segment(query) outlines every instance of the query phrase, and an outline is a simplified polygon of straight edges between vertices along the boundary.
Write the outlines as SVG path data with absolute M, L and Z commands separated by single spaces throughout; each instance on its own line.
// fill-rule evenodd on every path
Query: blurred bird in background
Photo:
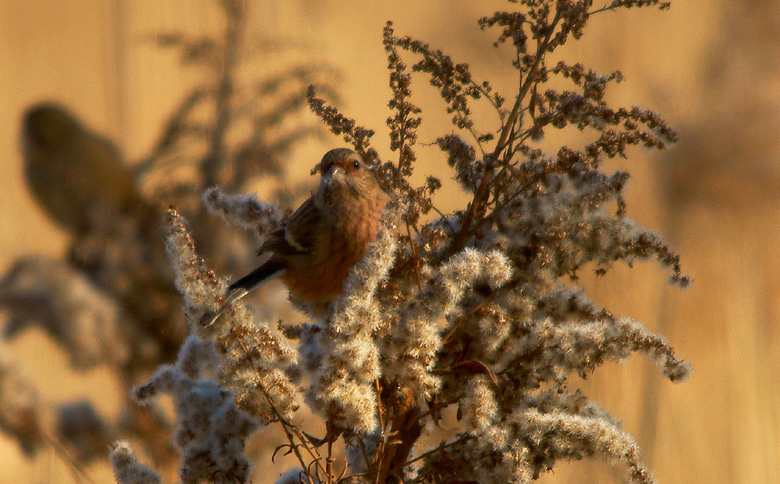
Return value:
M 63 106 L 53 103 L 40 103 L 32 106 L 24 113 L 22 131 L 22 145 L 25 163 L 24 172 L 27 185 L 37 201 L 55 223 L 72 233 L 80 235 L 88 231 L 97 207 L 110 207 L 118 212 L 137 210 L 144 205 L 136 190 L 132 172 L 125 163 L 117 147 L 108 139 L 88 129 Z
M 352 266 L 360 260 L 380 230 L 383 211 L 389 199 L 374 176 L 357 153 L 347 148 L 337 148 L 326 153 L 318 166 L 321 178 L 317 192 L 300 206 L 284 223 L 282 228 L 270 235 L 260 248 L 259 255 L 270 254 L 270 258 L 256 269 L 229 286 L 225 302 L 219 311 L 204 321 L 206 325 L 213 324 L 231 305 L 265 282 L 281 276 L 292 296 L 306 303 L 324 306 L 343 293 L 343 286 Z
M 69 253 L 70 263 L 88 276 L 98 287 L 118 299 L 144 332 L 162 343 L 163 353 L 175 351 L 182 337 L 183 326 L 178 315 L 179 298 L 174 286 L 171 272 L 164 252 L 162 232 L 162 211 L 144 198 L 138 190 L 132 169 L 125 161 L 118 148 L 111 140 L 89 129 L 66 108 L 56 103 L 46 102 L 30 106 L 23 116 L 21 133 L 25 178 L 29 189 L 40 206 L 53 221 L 73 235 Z M 148 355 L 153 360 L 158 356 Z

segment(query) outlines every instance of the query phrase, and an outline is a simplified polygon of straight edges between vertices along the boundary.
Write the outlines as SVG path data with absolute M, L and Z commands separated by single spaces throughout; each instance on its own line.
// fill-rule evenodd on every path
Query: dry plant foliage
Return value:
M 204 328 L 199 321 L 220 306 L 226 285 L 197 253 L 184 218 L 175 210 L 169 210 L 167 244 L 193 335 L 174 365 L 164 366 L 134 394 L 143 403 L 160 393 L 172 393 L 178 409 L 183 481 L 246 482 L 250 475 L 241 444 L 253 425 L 282 427 L 287 439 L 276 451 L 294 455 L 300 466 L 284 473 L 278 482 L 529 482 L 560 460 L 595 456 L 628 466 L 628 481 L 646 483 L 654 480 L 639 459 L 637 445 L 601 407 L 566 386 L 571 374 L 584 377 L 602 363 L 640 352 L 654 360 L 671 381 L 684 380 L 691 370 L 664 341 L 633 320 L 618 318 L 599 308 L 576 286 L 578 272 L 588 266 L 601 275 L 616 263 L 654 258 L 670 269 L 672 283 L 686 286 L 677 257 L 656 235 L 642 229 L 626 217 L 622 193 L 629 174 L 603 172 L 602 163 L 636 145 L 661 149 L 676 136 L 656 113 L 637 107 L 613 108 L 604 100 L 608 84 L 622 80 L 619 72 L 604 76 L 579 64 L 548 64 L 549 55 L 571 38 L 579 38 L 591 15 L 626 7 L 669 5 L 656 1 L 616 1 L 603 8 L 593 8 L 590 1 L 521 0 L 517 11 L 497 13 L 479 20 L 481 28 L 500 30 L 496 45 L 510 42 L 514 49 L 512 64 L 518 75 L 518 90 L 506 97 L 473 77 L 469 67 L 417 40 L 396 35 L 390 22 L 383 31 L 392 92 L 388 122 L 395 161 L 384 161 L 370 143 L 373 134 L 309 90 L 309 106 L 335 134 L 343 136 L 375 170 L 385 189 L 394 196 L 379 237 L 345 283 L 345 295 L 331 304 L 325 318 L 312 315 L 309 323 L 271 327 L 239 303 L 215 324 Z M 409 183 L 417 159 L 414 149 L 422 112 L 411 100 L 411 80 L 414 72 L 426 75 L 452 115 L 453 132 L 437 139 L 461 187 L 471 195 L 467 207 L 446 215 L 437 210 L 431 198 L 442 184 L 432 176 L 420 187 Z M 205 202 L 240 225 L 272 230 L 278 217 L 269 205 L 213 189 Z M 563 147 L 550 155 L 538 143 L 548 130 L 569 127 L 591 135 L 591 141 L 581 148 Z M 457 425 L 440 444 L 425 448 L 420 441 L 450 408 L 457 409 Z M 324 421 L 324 436 L 311 436 L 297 417 L 305 405 Z M 473 104 L 488 102 L 496 112 L 494 126 L 478 126 L 471 117 Z M 552 78 L 569 80 L 570 91 L 550 88 Z M 345 445 L 346 465 L 337 464 L 336 442 Z M 409 68 L 402 58 L 416 59 Z
M 273 325 L 257 319 L 244 303 L 233 305 L 214 325 L 202 326 L 200 320 L 220 307 L 228 282 L 213 270 L 212 253 L 191 237 L 186 216 L 173 207 L 166 215 L 166 246 L 190 331 L 174 363 L 163 365 L 132 394 L 139 403 L 152 406 L 159 395 L 171 395 L 177 412 L 173 443 L 180 454 L 179 475 L 182 482 L 249 482 L 251 461 L 243 445 L 250 434 L 269 428 L 281 429 L 284 439 L 276 451 L 295 457 L 299 467 L 280 470 L 279 483 L 457 483 L 530 482 L 561 460 L 595 457 L 626 466 L 628 482 L 655 482 L 639 458 L 637 444 L 604 409 L 567 385 L 572 375 L 584 377 L 600 365 L 640 352 L 656 362 L 671 381 L 683 381 L 691 370 L 662 339 L 631 319 L 619 318 L 592 302 L 575 283 L 584 268 L 602 274 L 619 262 L 654 259 L 669 269 L 671 283 L 684 287 L 690 281 L 680 273 L 679 258 L 656 236 L 627 219 L 623 191 L 629 174 L 604 172 L 603 160 L 624 156 L 632 145 L 663 149 L 676 135 L 656 113 L 637 107 L 612 107 L 604 100 L 608 84 L 622 80 L 619 72 L 604 76 L 580 64 L 550 63 L 551 54 L 566 42 L 580 37 L 591 15 L 632 7 L 669 7 L 659 0 L 616 0 L 601 8 L 589 0 L 516 0 L 511 11 L 499 12 L 478 21 L 483 30 L 498 31 L 496 46 L 510 46 L 517 90 L 501 95 L 487 82 L 476 80 L 468 66 L 418 40 L 396 34 L 390 22 L 383 31 L 392 92 L 388 122 L 393 159 L 384 158 L 370 145 L 374 131 L 360 126 L 309 88 L 308 104 L 334 134 L 343 136 L 372 168 L 393 200 L 386 212 L 382 232 L 345 282 L 345 293 L 322 315 L 293 300 L 310 317 L 306 323 Z M 452 130 L 434 141 L 446 155 L 454 178 L 469 197 L 468 205 L 447 215 L 436 208 L 432 197 L 442 184 L 431 175 L 421 187 L 409 182 L 417 161 L 415 148 L 422 112 L 412 101 L 412 78 L 425 77 L 437 89 L 452 120 Z M 213 175 L 226 150 L 219 148 L 202 160 L 206 181 L 224 184 L 203 194 L 206 208 L 234 225 L 269 233 L 280 226 L 283 215 L 277 207 L 250 196 L 229 194 L 237 187 L 230 176 Z M 111 459 L 119 484 L 161 483 L 160 475 L 139 462 L 125 441 L 114 444 Z M 576 129 L 591 140 L 580 147 L 565 146 L 550 154 L 539 143 L 549 130 Z M 495 114 L 492 126 L 475 123 L 471 113 L 475 103 L 488 103 Z M 445 413 L 456 413 L 439 444 L 427 445 L 423 438 L 442 425 Z M 322 420 L 316 432 L 301 422 L 304 407 Z M 569 89 L 552 88 L 558 79 L 568 83 Z

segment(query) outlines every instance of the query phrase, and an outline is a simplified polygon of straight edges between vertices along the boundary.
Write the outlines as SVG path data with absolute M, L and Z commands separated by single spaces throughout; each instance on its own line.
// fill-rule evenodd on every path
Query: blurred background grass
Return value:
M 660 373 L 639 358 L 600 369 L 582 385 L 635 435 L 659 482 L 780 483 L 780 270 L 777 254 L 780 183 L 778 131 L 780 123 L 780 4 L 775 0 L 677 0 L 670 11 L 632 10 L 594 17 L 582 41 L 566 46 L 564 56 L 605 72 L 620 69 L 628 80 L 614 87 L 610 98 L 617 104 L 639 104 L 659 111 L 680 133 L 681 142 L 664 154 L 636 151 L 619 165 L 634 175 L 629 187 L 629 215 L 662 234 L 682 256 L 684 270 L 694 278 L 694 287 L 683 293 L 665 286 L 665 274 L 649 262 L 629 270 L 621 267 L 602 278 L 582 278 L 592 297 L 618 315 L 634 317 L 667 337 L 680 355 L 695 364 L 692 380 L 679 386 L 663 382 Z M 41 213 L 24 185 L 18 139 L 22 112 L 35 101 L 56 100 L 71 108 L 87 125 L 115 140 L 130 160 L 139 160 L 149 151 L 167 116 L 203 73 L 180 68 L 176 52 L 158 49 L 149 38 L 160 32 L 181 31 L 195 35 L 220 32 L 223 23 L 215 5 L 197 0 L 34 1 L 0 0 L 0 152 L 4 160 L 0 165 L 0 269 L 4 271 L 19 255 L 32 253 L 56 256 L 64 252 L 68 237 Z M 384 156 L 389 156 L 386 59 L 380 41 L 385 20 L 394 20 L 397 32 L 419 38 L 472 65 L 473 73 L 507 92 L 514 81 L 505 56 L 491 46 L 492 34 L 479 32 L 475 19 L 511 5 L 497 0 L 475 2 L 439 0 L 383 2 L 302 0 L 257 0 L 250 11 L 249 28 L 265 36 L 302 43 L 307 56 L 332 65 L 342 73 L 340 109 L 377 133 L 373 142 Z M 69 372 L 66 357 L 39 332 L 30 331 L 10 344 L 49 403 L 88 397 L 104 413 L 117 412 L 110 372 L 95 369 L 86 375 Z M 0 435 L 0 482 L 73 482 L 67 467 L 49 450 L 27 460 L 13 442 Z M 424 110 L 417 169 L 422 173 L 443 173 L 444 159 L 436 148 L 423 145 L 451 129 L 445 112 L 425 79 L 416 77 L 413 89 Z M 604 464 L 578 462 L 559 467 L 541 482 L 617 482 L 617 474 Z M 293 180 L 304 180 L 323 151 L 344 142 L 332 136 L 299 144 L 288 161 Z M 95 482 L 112 482 L 107 464 L 96 464 L 88 469 Z M 465 202 L 452 190 L 440 204 L 450 209 Z M 257 186 L 261 198 L 271 190 Z

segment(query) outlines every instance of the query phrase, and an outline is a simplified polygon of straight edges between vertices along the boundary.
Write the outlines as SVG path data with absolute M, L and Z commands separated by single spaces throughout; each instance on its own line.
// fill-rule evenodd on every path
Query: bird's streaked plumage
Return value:
M 351 269 L 364 255 L 369 245 L 376 237 L 381 226 L 382 213 L 389 199 L 373 175 L 356 152 L 345 148 L 337 148 L 326 153 L 318 166 L 322 178 L 316 193 L 302 204 L 283 224 L 282 228 L 270 235 L 260 248 L 259 255 L 271 254 L 269 259 L 249 274 L 230 285 L 224 305 L 206 321 L 207 325 L 213 324 L 229 306 L 263 283 L 278 276 L 286 284 L 292 296 L 309 303 L 326 304 L 343 293 L 343 284 Z

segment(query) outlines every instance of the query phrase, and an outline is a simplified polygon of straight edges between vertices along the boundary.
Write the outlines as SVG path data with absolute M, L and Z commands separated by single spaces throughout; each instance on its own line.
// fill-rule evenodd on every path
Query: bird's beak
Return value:
M 331 179 L 339 179 L 343 178 L 346 174 L 346 172 L 340 167 L 336 165 L 332 165 L 326 174 L 326 178 L 327 177 Z

